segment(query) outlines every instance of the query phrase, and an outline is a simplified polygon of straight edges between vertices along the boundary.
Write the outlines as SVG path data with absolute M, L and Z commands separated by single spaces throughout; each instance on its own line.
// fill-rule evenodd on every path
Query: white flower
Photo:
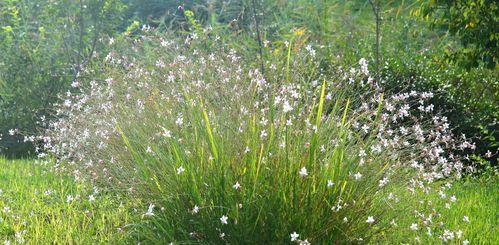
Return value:
M 13 136 L 14 135 L 17 133 L 18 133 L 19 130 L 17 129 L 10 129 L 9 131 L 9 135 Z
M 366 59 L 362 58 L 359 60 L 359 64 L 361 67 L 361 72 L 365 75 L 369 75 L 368 65 Z
M 411 230 L 416 231 L 418 230 L 418 225 L 416 223 L 412 223 L 410 227 Z
M 330 187 L 334 185 L 333 181 L 332 180 L 328 180 L 327 183 L 327 187 Z
M 304 167 L 302 167 L 299 172 L 300 176 L 304 178 L 304 177 L 308 176 L 308 173 L 306 168 Z
M 181 114 L 176 120 L 175 122 L 177 124 L 175 125 L 182 126 L 183 122 L 183 118 Z
M 284 100 L 283 107 L 283 112 L 287 113 L 288 112 L 292 111 L 293 109 L 287 100 L 285 102 Z
M 303 241 L 299 241 L 301 242 L 298 244 L 303 245 L 310 245 L 310 241 L 309 243 L 307 239 Z
M 462 244 L 464 245 L 468 245 L 469 243 L 469 241 L 467 239 L 463 241 Z
M 372 223 L 376 220 L 372 217 L 374 216 L 368 216 L 367 221 L 366 219 L 366 223 Z
M 468 222 L 469 224 L 470 220 L 468 216 L 464 216 L 463 219 L 464 222 Z
M 456 202 L 457 199 L 454 195 L 450 197 L 450 201 L 452 202 Z
M 226 225 L 227 223 L 228 225 L 228 217 L 225 215 L 223 215 L 220 219 L 221 223 Z
M 492 156 L 492 151 L 491 153 L 489 149 L 485 154 L 485 155 L 487 158 L 491 158 Z
M 179 167 L 178 167 L 176 171 L 177 171 L 177 174 L 180 174 L 184 172 L 186 170 L 181 166 Z
M 366 134 L 367 133 L 369 132 L 368 129 L 369 131 L 369 126 L 366 124 L 362 126 L 362 128 Z
M 343 220 L 344 223 L 347 223 L 348 222 L 348 218 L 346 217 L 344 217 Z
M 268 134 L 267 134 L 266 130 L 262 130 L 260 135 L 260 139 L 261 137 L 262 139 L 266 137 L 267 137 Z
M 162 127 L 163 130 L 162 135 L 162 136 L 167 138 L 171 138 L 171 131 L 168 130 Z
M 360 180 L 362 178 L 362 174 L 359 172 L 358 172 L 355 174 L 354 175 L 355 180 Z
M 444 230 L 444 232 L 440 237 L 442 240 L 446 242 L 454 239 L 454 232 L 453 232 L 449 230 Z
M 241 188 L 241 186 L 239 182 L 236 182 L 232 187 L 237 190 L 237 189 Z
M 382 187 L 386 185 L 389 181 L 387 177 L 385 177 L 379 181 L 379 187 Z
M 154 204 L 150 204 L 147 211 L 144 215 L 145 216 L 152 216 L 154 215 L 153 210 L 155 206 Z
M 362 157 L 367 156 L 366 151 L 362 149 L 362 150 L 359 151 L 359 157 Z
M 195 214 L 199 212 L 199 207 L 196 205 L 195 205 L 192 210 L 192 213 Z
M 89 195 L 88 198 L 89 201 L 91 202 L 95 201 L 95 197 L 93 195 Z
M 299 234 L 295 232 L 294 232 L 290 234 L 292 243 L 293 241 L 297 241 L 298 237 L 299 239 Z

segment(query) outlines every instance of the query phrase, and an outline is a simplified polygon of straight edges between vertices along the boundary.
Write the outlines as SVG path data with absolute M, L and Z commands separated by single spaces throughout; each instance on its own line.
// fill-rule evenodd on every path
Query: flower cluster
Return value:
M 414 91 L 398 94 L 383 93 L 381 83 L 371 77 L 366 59 L 360 60 L 359 66 L 348 69 L 330 67 L 334 72 L 292 73 L 290 66 L 299 70 L 312 64 L 317 65 L 315 49 L 308 44 L 291 64 L 271 63 L 265 75 L 224 45 L 213 46 L 210 52 L 203 51 L 193 42 L 185 43 L 147 34 L 134 42 L 131 53 L 124 54 L 113 51 L 106 56 L 106 67 L 98 71 L 87 71 L 95 77 L 87 86 L 75 85 L 79 92 L 67 94 L 57 111 L 59 119 L 50 123 L 50 130 L 42 138 L 45 152 L 60 159 L 54 171 L 70 171 L 79 180 L 125 192 L 149 205 L 144 208 L 143 221 L 150 226 L 161 223 L 166 235 L 151 234 L 151 240 L 168 238 L 172 240 L 188 237 L 194 241 L 228 242 L 249 241 L 257 235 L 260 242 L 278 241 L 282 238 L 303 244 L 335 240 L 352 242 L 375 238 L 380 231 L 396 226 L 397 218 L 386 213 L 387 208 L 397 210 L 401 199 L 414 199 L 431 204 L 425 197 L 428 192 L 437 192 L 452 205 L 454 199 L 446 192 L 447 186 L 435 191 L 431 184 L 438 180 L 460 177 L 465 170 L 461 157 L 455 154 L 456 150 L 475 147 L 471 142 L 453 136 L 446 118 L 438 115 L 430 103 L 431 93 Z M 436 221 L 439 214 L 413 210 L 415 219 L 406 230 L 441 237 L 444 242 L 457 232 L 446 230 Z M 401 189 L 409 190 L 407 196 L 393 191 Z

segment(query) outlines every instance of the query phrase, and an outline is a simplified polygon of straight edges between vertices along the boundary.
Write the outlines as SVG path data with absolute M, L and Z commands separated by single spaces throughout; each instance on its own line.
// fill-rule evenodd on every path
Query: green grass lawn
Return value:
M 138 217 L 134 216 L 132 211 L 120 206 L 121 200 L 113 194 L 96 193 L 76 183 L 70 178 L 55 175 L 50 170 L 50 166 L 39 161 L 25 160 L 6 160 L 0 158 L 0 242 L 8 241 L 12 243 L 24 241 L 29 244 L 60 244 L 77 243 L 81 244 L 102 243 L 126 243 L 126 226 Z M 465 238 L 469 240 L 471 244 L 499 244 L 499 230 L 497 225 L 499 196 L 497 190 L 497 178 L 489 178 L 455 183 L 453 187 L 457 200 L 453 208 L 442 211 L 448 228 L 457 230 L 461 229 Z M 406 224 L 401 220 L 398 231 L 386 236 L 387 243 L 395 241 L 410 241 L 415 235 L 403 227 L 411 224 Z M 463 221 L 464 216 L 469 217 L 470 223 Z
M 89 190 L 69 178 L 57 176 L 50 171 L 50 167 L 39 161 L 25 160 L 7 160 L 0 158 L 0 243 L 8 243 L 15 244 L 25 242 L 29 244 L 70 244 L 121 243 L 125 237 L 125 233 L 121 231 L 130 220 L 129 212 L 124 208 L 120 206 L 120 200 L 109 194 L 97 193 L 93 190 Z
M 444 223 L 446 229 L 455 232 L 461 230 L 462 234 L 463 240 L 468 240 L 470 244 L 499 244 L 499 230 L 498 226 L 499 212 L 499 203 L 498 180 L 497 176 L 485 176 L 478 179 L 457 181 L 453 184 L 449 192 L 454 194 L 457 202 L 451 203 L 451 208 L 445 208 L 445 202 L 435 196 L 429 196 L 428 199 L 437 202 L 435 206 L 442 207 L 438 210 L 442 215 L 443 219 L 434 219 Z M 387 234 L 382 240 L 392 243 L 395 241 L 399 243 L 404 243 L 408 241 L 414 241 L 415 236 L 420 236 L 422 244 L 438 244 L 442 242 L 435 236 L 430 237 L 426 235 L 426 230 L 420 229 L 417 232 L 410 230 L 410 219 L 403 219 L 414 215 L 411 213 L 402 214 L 394 233 Z M 431 213 L 427 207 L 426 212 Z M 437 183 L 434 188 L 439 187 Z M 412 205 L 418 205 L 417 202 Z
M 446 223 L 452 227 L 463 227 L 462 224 L 466 222 L 463 220 L 464 216 L 469 217 L 470 222 L 463 230 L 463 236 L 467 238 L 471 244 L 499 244 L 499 229 L 498 225 L 499 213 L 499 200 L 498 183 L 496 178 L 484 180 L 478 180 L 471 182 L 466 182 L 456 183 L 453 188 L 456 194 L 458 201 L 455 208 L 449 209 L 443 214 L 448 218 Z

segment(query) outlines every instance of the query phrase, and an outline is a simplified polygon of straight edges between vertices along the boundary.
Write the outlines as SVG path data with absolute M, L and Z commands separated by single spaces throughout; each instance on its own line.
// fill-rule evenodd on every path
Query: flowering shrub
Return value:
M 412 92 L 385 97 L 376 81 L 371 77 L 365 60 L 359 60 L 359 68 L 329 68 L 327 73 L 320 71 L 313 46 L 296 47 L 296 57 L 283 62 L 277 53 L 264 74 L 223 44 L 190 38 L 185 41 L 169 40 L 154 34 L 148 34 L 134 41 L 129 52 L 110 52 L 102 70 L 86 71 L 95 77 L 87 86 L 74 83 L 82 92 L 77 94 L 69 93 L 57 111 L 59 120 L 51 122 L 49 131 L 43 138 L 45 151 L 59 159 L 55 171 L 71 171 L 79 180 L 126 193 L 137 200 L 137 210 L 143 213 L 140 224 L 131 225 L 130 231 L 138 241 L 156 242 L 249 243 L 264 244 L 272 242 L 314 243 L 375 241 L 382 238 L 388 229 L 395 229 L 401 214 L 414 216 L 413 223 L 404 228 L 418 239 L 465 240 L 454 231 L 448 230 L 439 221 L 438 206 L 430 213 L 420 212 L 418 207 L 406 205 L 405 199 L 418 200 L 421 206 L 433 205 L 427 194 L 436 192 L 451 205 L 455 198 L 445 192 L 450 184 L 434 191 L 429 183 L 457 178 L 465 171 L 459 156 L 452 154 L 456 149 L 473 148 L 472 144 L 451 134 L 446 118 L 439 116 L 427 102 L 433 95 L 427 92 Z

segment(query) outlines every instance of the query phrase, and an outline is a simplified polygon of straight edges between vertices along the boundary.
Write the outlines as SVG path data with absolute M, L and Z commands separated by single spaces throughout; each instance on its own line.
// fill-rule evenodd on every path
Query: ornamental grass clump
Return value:
M 450 154 L 457 148 L 473 147 L 470 143 L 454 138 L 444 117 L 438 116 L 427 102 L 433 94 L 416 91 L 388 96 L 371 76 L 364 59 L 351 68 L 320 68 L 312 46 L 296 47 L 282 58 L 268 46 L 274 59 L 266 64 L 266 73 L 262 74 L 253 60 L 240 57 L 223 43 L 192 38 L 178 41 L 149 33 L 132 42 L 127 42 L 107 55 L 104 67 L 86 72 L 94 76 L 87 86 L 73 83 L 81 92 L 69 93 L 58 109 L 58 120 L 53 122 L 44 139 L 46 152 L 59 159 L 54 171 L 71 171 L 78 179 L 109 191 L 124 192 L 136 201 L 136 211 L 142 213 L 142 220 L 123 228 L 136 240 L 151 243 L 251 243 L 256 244 L 279 243 L 334 243 L 375 241 L 397 227 L 399 218 L 409 216 L 415 217 L 412 226 L 403 227 L 417 239 L 425 236 L 445 240 L 451 232 L 439 223 L 438 207 L 431 213 L 423 213 L 403 200 L 418 200 L 421 206 L 433 205 L 426 193 L 440 191 L 441 198 L 453 201 L 444 188 L 435 190 L 429 184 L 438 180 L 459 177 L 464 170 L 459 156 Z

